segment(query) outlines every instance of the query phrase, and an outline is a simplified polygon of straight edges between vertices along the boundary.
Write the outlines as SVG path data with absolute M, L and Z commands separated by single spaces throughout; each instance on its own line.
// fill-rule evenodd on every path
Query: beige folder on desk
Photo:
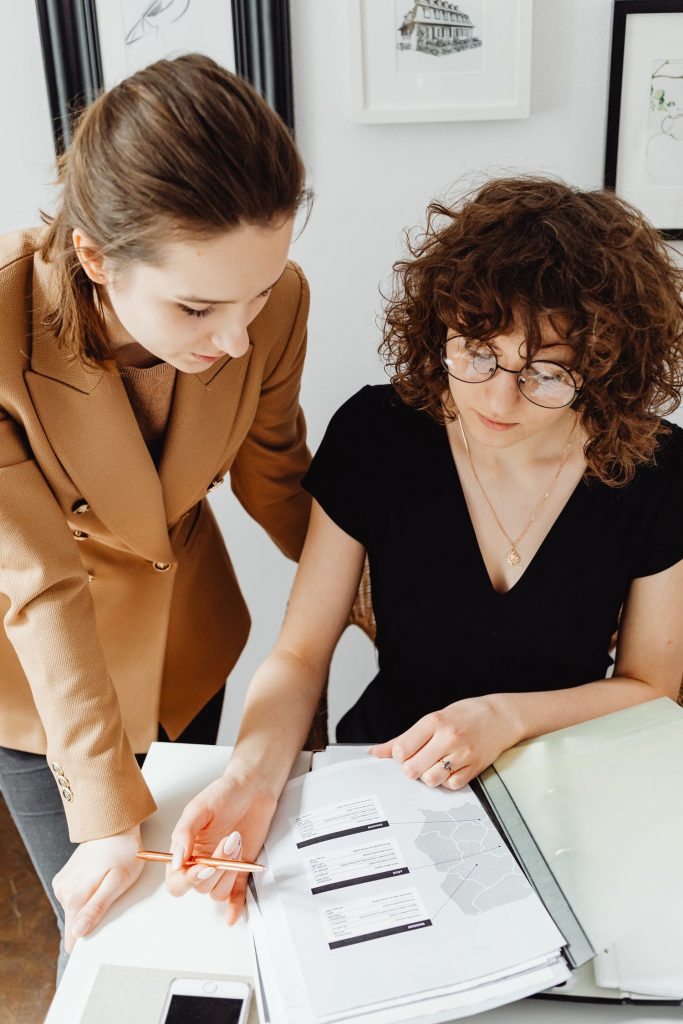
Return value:
M 683 710 L 666 697 L 529 741 L 503 754 L 479 779 L 482 790 L 508 840 L 568 942 L 567 957 L 577 967 L 624 934 L 677 904 L 683 909 Z

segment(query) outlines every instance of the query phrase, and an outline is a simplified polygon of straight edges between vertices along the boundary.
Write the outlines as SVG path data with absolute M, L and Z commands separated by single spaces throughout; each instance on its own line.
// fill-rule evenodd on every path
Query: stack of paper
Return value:
M 254 878 L 249 904 L 249 917 L 258 961 L 263 1019 L 278 1024 L 311 1024 L 352 1019 L 359 1024 L 390 1024 L 407 1021 L 440 1022 L 484 1010 L 563 983 L 569 974 L 561 952 L 565 941 L 471 788 L 455 792 L 430 788 L 406 778 L 395 762 L 365 758 L 321 769 L 290 782 L 283 794 L 265 846 L 266 871 Z

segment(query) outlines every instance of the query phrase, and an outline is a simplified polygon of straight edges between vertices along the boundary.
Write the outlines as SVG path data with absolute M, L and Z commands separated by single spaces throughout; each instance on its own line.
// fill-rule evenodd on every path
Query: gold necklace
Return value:
M 576 424 L 575 420 L 566 446 L 556 472 L 550 485 L 534 509 L 522 533 L 515 540 L 511 538 L 503 526 L 481 482 L 474 465 L 460 415 L 458 421 L 464 445 L 473 474 L 484 498 L 500 530 L 510 545 L 510 547 L 505 556 L 506 563 L 513 567 L 521 566 L 522 560 L 517 547 L 532 525 L 553 490 L 558 479 L 567 461 L 570 449 L 573 443 Z

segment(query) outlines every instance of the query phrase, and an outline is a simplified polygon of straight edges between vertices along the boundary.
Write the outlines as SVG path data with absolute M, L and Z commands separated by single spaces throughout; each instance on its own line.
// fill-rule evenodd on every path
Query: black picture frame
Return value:
M 645 14 L 653 16 L 660 14 L 683 13 L 683 0 L 614 0 L 613 15 L 606 140 L 604 171 L 604 187 L 616 192 L 623 79 L 627 18 L 633 14 Z M 683 239 L 683 225 L 665 226 L 656 225 L 657 229 L 665 239 Z
M 41 43 L 56 154 L 63 152 L 70 145 L 74 116 L 97 96 L 104 86 L 96 13 L 95 0 L 36 0 Z M 236 72 L 251 82 L 294 132 L 294 115 L 290 33 L 289 0 L 231 0 Z

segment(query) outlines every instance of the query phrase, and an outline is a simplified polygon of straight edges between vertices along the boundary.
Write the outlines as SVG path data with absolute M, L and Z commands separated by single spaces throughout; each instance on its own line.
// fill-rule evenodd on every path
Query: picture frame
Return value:
M 604 186 L 640 209 L 666 239 L 683 239 L 683 0 L 614 0 L 604 179 Z
M 289 0 L 36 0 L 43 58 L 56 153 L 62 153 L 70 144 L 75 116 L 103 90 L 152 61 L 184 52 L 203 51 L 252 83 L 294 132 L 294 115 L 290 35 Z
M 531 52 L 533 0 L 390 0 L 349 0 L 352 118 L 360 123 L 478 120 L 528 118 L 530 113 Z

